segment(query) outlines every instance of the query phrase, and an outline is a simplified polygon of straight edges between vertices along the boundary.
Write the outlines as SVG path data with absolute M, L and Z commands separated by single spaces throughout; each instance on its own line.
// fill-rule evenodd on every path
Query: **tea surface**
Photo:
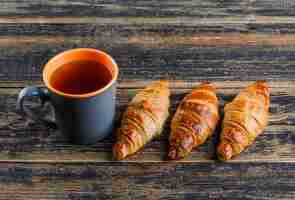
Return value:
M 81 61 L 76 61 L 68 63 L 58 68 L 52 75 L 50 79 L 51 85 L 56 89 L 62 92 L 69 94 L 84 94 L 96 91 L 102 88 L 110 82 L 112 78 L 111 72 L 103 65 L 98 62 L 94 61 L 83 60 Z

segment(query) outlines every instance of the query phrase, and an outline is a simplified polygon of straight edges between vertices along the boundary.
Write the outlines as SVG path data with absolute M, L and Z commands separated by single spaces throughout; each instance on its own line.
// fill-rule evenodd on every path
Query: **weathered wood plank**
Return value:
M 30 166 L 26 165 L 0 165 L 0 186 L 1 190 L 0 195 L 0 199 L 14 200 L 21 199 L 128 199 L 129 178 L 127 174 L 127 167 L 123 168 L 118 165 L 101 165 L 97 166 L 83 165 L 66 166 L 58 165 L 48 166 L 41 167 L 41 165 Z
M 256 0 L 252 2 L 251 6 L 248 7 L 249 11 L 252 12 L 254 11 L 256 15 L 267 16 L 294 16 L 295 14 L 294 10 L 295 4 L 295 2 L 291 0 Z
M 0 10 L 1 16 L 19 16 L 23 17 L 34 16 L 81 16 L 111 17 L 124 16 L 140 16 L 144 17 L 149 16 L 165 17 L 184 16 L 218 17 L 235 16 L 254 14 L 262 16 L 294 16 L 294 1 L 290 0 L 258 0 L 254 1 L 248 0 L 221 1 L 217 0 L 204 1 L 200 0 L 184 0 L 181 2 L 174 0 L 168 2 L 159 0 L 151 1 L 145 1 L 141 0 L 135 1 L 114 0 L 110 1 L 101 0 L 87 1 L 76 0 L 78 1 L 63 0 L 53 1 L 55 0 L 39 1 L 32 0 L 22 1 L 16 1 L 6 0 L 0 2 Z
M 83 146 L 70 144 L 60 135 L 59 131 L 54 131 L 48 130 L 40 124 L 24 119 L 18 115 L 15 106 L 17 94 L 20 90 L 21 82 L 11 84 L 2 81 L 0 86 L 6 85 L 6 88 L 0 89 L 0 142 L 0 162 L 95 162 L 112 162 L 111 148 L 113 141 L 112 139 L 107 139 L 94 145 Z M 271 116 L 269 125 L 266 129 L 265 133 L 258 138 L 254 145 L 241 155 L 230 162 L 295 162 L 294 157 L 294 139 L 293 135 L 295 122 L 294 107 L 295 91 L 293 86 L 295 81 L 282 81 L 280 82 L 270 82 L 272 91 L 271 104 Z M 162 162 L 166 160 L 167 147 L 168 145 L 167 141 L 169 133 L 169 122 L 168 122 L 162 137 L 153 141 L 149 144 L 140 152 L 136 155 L 129 158 L 126 162 Z M 117 106 L 118 114 L 124 110 L 128 102 L 137 91 L 145 85 L 148 81 L 120 81 L 118 92 L 118 102 Z M 215 145 L 217 142 L 217 137 L 215 137 L 194 151 L 191 156 L 179 162 L 188 162 L 207 163 L 214 162 L 215 156 Z M 237 92 L 249 82 L 216 82 L 218 89 L 218 95 L 221 100 L 220 109 L 225 102 L 230 101 Z M 171 83 L 172 93 L 172 102 L 171 113 L 174 113 L 177 104 L 187 91 L 199 84 L 197 83 L 179 81 Z
M 143 35 L 146 33 L 157 33 L 161 35 L 182 35 L 203 34 L 210 35 L 218 33 L 267 33 L 271 34 L 286 33 L 294 33 L 294 25 L 295 19 L 292 17 L 280 17 L 258 16 L 252 17 L 252 15 L 248 17 L 205 18 L 197 17 L 117 17 L 113 18 L 89 17 L 34 17 L 30 18 L 26 17 L 16 17 L 10 18 L 4 17 L 0 17 L 0 35 L 7 36 L 36 36 L 41 35 L 62 36 L 98 36 L 110 34 L 128 35 L 132 34 Z
M 174 163 L 156 164 L 137 164 L 108 163 L 96 165 L 92 164 L 84 165 L 64 165 L 56 164 L 52 165 L 44 164 L 4 164 L 0 165 L 0 186 L 1 190 L 0 195 L 0 200 L 37 199 L 104 199 L 213 199 L 244 199 L 248 200 L 261 199 L 271 200 L 278 199 L 294 199 L 295 172 L 295 168 L 294 164 L 274 164 L 262 163 L 225 164 L 221 163 L 215 164 L 178 164 Z
M 181 2 L 174 0 L 168 2 L 164 2 L 159 0 L 153 1 L 146 1 L 142 0 L 138 1 L 132 1 L 116 0 L 108 1 L 102 0 L 88 1 L 74 0 L 76 1 L 64 0 L 59 0 L 57 1 L 53 0 L 41 1 L 29 0 L 24 2 L 20 1 L 14 1 L 7 0 L 1 1 L 0 8 L 1 16 L 97 16 L 101 17 L 132 16 L 203 16 L 217 16 L 240 15 L 244 13 L 249 3 L 248 0 L 226 2 L 226 1 L 211 0 L 206 2 L 199 0 L 185 0 Z
M 252 35 L 245 34 L 235 35 L 226 35 L 220 34 L 212 36 L 167 36 L 153 35 L 143 38 L 140 36 L 116 36 L 116 32 L 100 37 L 96 36 L 84 37 L 47 37 L 43 36 L 18 38 L 19 37 L 0 37 L 0 50 L 0 80 L 40 80 L 42 68 L 49 58 L 64 50 L 79 47 L 91 47 L 103 50 L 107 52 L 114 57 L 120 67 L 120 80 L 130 80 L 157 79 L 161 78 L 175 80 L 212 80 L 216 81 L 221 80 L 244 80 L 244 81 L 261 79 L 272 80 L 294 80 L 295 75 L 294 66 L 294 36 L 290 34 L 284 36 Z

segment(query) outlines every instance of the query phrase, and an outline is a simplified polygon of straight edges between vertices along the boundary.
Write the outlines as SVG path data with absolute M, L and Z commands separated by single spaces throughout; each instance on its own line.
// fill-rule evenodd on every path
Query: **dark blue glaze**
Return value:
M 95 96 L 87 98 L 70 98 L 51 93 L 51 100 L 53 105 L 55 109 L 55 116 L 57 124 L 61 131 L 63 133 L 75 143 L 80 144 L 89 144 L 94 143 L 99 140 L 111 135 L 113 127 L 115 115 L 115 101 L 116 91 L 115 87 L 116 83 L 114 83 L 111 87 Z

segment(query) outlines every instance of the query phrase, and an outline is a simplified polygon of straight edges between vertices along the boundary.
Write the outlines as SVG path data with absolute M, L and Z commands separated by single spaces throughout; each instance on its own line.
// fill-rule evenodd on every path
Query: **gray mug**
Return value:
M 112 134 L 115 116 L 116 83 L 118 75 L 118 67 L 114 60 L 107 54 L 99 50 L 86 48 L 79 48 L 66 51 L 59 54 L 52 58 L 45 66 L 43 72 L 43 80 L 46 88 L 36 87 L 32 86 L 24 88 L 19 94 L 17 102 L 17 106 L 22 114 L 40 122 L 51 128 L 56 128 L 60 129 L 62 133 L 74 143 L 79 144 L 91 144 Z M 55 116 L 55 120 L 46 119 L 40 116 L 24 105 L 24 101 L 26 97 L 33 97 L 36 96 L 40 98 L 42 105 L 48 101 L 53 105 Z

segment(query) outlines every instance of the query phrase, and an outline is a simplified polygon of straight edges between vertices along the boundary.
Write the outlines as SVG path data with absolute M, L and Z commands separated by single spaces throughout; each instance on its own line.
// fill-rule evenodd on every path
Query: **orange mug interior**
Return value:
M 104 91 L 108 88 L 117 80 L 118 74 L 118 67 L 114 60 L 107 54 L 101 51 L 95 49 L 87 48 L 77 48 L 79 49 L 74 49 L 63 52 L 57 55 L 48 61 L 44 68 L 43 73 L 43 80 L 47 88 L 53 92 L 60 95 L 74 98 L 78 98 L 89 97 L 94 96 Z M 77 81 L 76 85 L 77 84 L 85 84 L 85 82 L 88 82 L 88 90 L 84 93 L 75 93 L 67 91 L 62 90 L 60 85 L 67 80 L 72 82 Z M 91 79 L 95 79 L 96 78 L 98 82 L 104 80 L 103 86 L 96 89 L 93 80 L 91 83 Z M 92 65 L 93 61 L 94 62 L 100 65 Z

